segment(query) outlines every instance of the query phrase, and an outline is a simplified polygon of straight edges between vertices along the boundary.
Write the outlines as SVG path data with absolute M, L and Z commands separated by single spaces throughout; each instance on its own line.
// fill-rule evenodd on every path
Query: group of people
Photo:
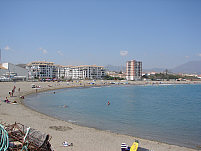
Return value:
M 12 90 L 13 91 L 9 91 L 9 93 L 8 91 L 9 97 L 13 97 L 15 92 L 16 87 L 15 84 Z M 8 100 L 8 97 L 6 97 L 4 101 L 4 102 L 9 103 L 10 103 L 12 102 Z M 24 96 L 20 96 L 21 99 L 24 99 Z M 19 87 L 18 92 L 20 92 L 20 88 Z M 15 100 L 13 103 L 17 103 Z

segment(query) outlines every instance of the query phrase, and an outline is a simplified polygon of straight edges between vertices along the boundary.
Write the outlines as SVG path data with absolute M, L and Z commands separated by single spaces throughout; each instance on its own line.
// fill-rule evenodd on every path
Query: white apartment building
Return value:
M 60 65 L 59 64 L 58 68 L 57 72 L 58 70 L 57 78 L 60 79 L 72 79 L 72 77 L 70 75 L 72 69 L 70 68 L 73 66 L 66 66 Z
M 75 79 L 102 79 L 105 75 L 105 71 L 103 66 L 89 65 L 84 65 L 80 66 L 77 66 L 72 68 L 72 78 Z
M 28 69 L 28 78 L 30 79 L 37 78 L 41 79 L 46 78 L 56 78 L 58 73 L 58 65 L 56 65 L 52 62 L 40 61 L 35 61 L 33 62 L 32 62 L 28 64 L 27 64 L 26 68 Z
M 102 79 L 105 75 L 105 71 L 103 66 L 90 65 L 74 66 L 66 66 L 56 65 L 52 62 L 39 61 L 35 61 L 30 63 L 25 67 L 28 69 L 29 80 L 30 79 L 36 78 L 41 79 L 49 78 L 66 79 Z
M 62 69 L 60 69 L 59 78 L 63 77 L 65 79 L 102 79 L 105 75 L 105 71 L 103 66 L 89 65 L 83 65 L 79 66 L 62 66 Z
M 129 80 L 140 80 L 142 76 L 142 63 L 141 61 L 131 60 L 132 61 L 127 61 L 126 68 L 126 79 Z

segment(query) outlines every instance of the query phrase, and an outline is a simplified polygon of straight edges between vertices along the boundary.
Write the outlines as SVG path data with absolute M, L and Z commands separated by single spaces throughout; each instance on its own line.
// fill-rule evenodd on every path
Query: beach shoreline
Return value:
M 165 150 L 178 151 L 182 150 L 185 151 L 193 151 L 197 149 L 194 149 L 173 145 L 168 144 L 155 141 L 147 140 L 130 136 L 92 128 L 82 126 L 61 120 L 44 114 L 36 111 L 26 106 L 19 98 L 21 96 L 26 96 L 33 93 L 37 93 L 47 91 L 59 89 L 79 87 L 84 87 L 97 86 L 110 85 L 110 82 L 106 83 L 102 81 L 96 81 L 97 85 L 92 85 L 87 81 L 81 82 L 83 83 L 78 82 L 72 83 L 62 82 L 15 82 L 17 83 L 9 82 L 1 82 L 0 85 L 1 89 L 0 95 L 1 99 L 0 112 L 0 121 L 10 124 L 14 123 L 15 121 L 39 130 L 39 131 L 47 133 L 52 136 L 52 140 L 50 141 L 52 145 L 56 151 L 65 150 L 74 150 L 76 151 L 87 150 L 85 151 L 94 149 L 102 151 L 112 151 L 121 150 L 120 147 L 121 143 L 125 142 L 130 146 L 137 138 L 140 142 L 139 146 L 142 148 L 157 151 Z M 201 83 L 199 82 L 163 82 L 144 82 L 138 81 L 140 82 L 128 82 L 133 85 L 162 84 L 190 84 Z M 15 97 L 9 97 L 10 101 L 20 101 L 20 104 L 15 105 L 9 104 L 2 102 L 8 95 L 8 91 L 9 91 L 16 85 L 16 92 L 20 87 L 21 91 L 14 94 Z M 62 142 L 65 141 L 72 142 L 74 145 L 66 148 L 62 147 Z M 41 87 L 38 90 L 31 88 L 32 83 Z M 56 129 L 60 126 L 60 130 Z

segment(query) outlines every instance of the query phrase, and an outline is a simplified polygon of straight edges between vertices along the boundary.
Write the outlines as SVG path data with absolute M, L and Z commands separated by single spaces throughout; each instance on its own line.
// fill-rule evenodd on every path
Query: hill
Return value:
M 175 73 L 188 73 L 201 74 L 201 61 L 190 61 L 192 62 L 188 62 L 184 64 L 183 64 L 172 69 L 169 70 Z

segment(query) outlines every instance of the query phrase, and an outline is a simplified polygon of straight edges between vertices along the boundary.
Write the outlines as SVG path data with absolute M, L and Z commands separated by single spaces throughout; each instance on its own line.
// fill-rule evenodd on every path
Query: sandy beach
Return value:
M 70 150 L 75 151 L 90 151 L 94 150 L 99 151 L 121 151 L 121 143 L 126 142 L 130 147 L 136 139 L 140 141 L 139 146 L 141 151 L 145 151 L 148 149 L 154 151 L 196 151 L 193 149 L 172 145 L 154 141 L 137 138 L 125 135 L 118 134 L 107 131 L 103 131 L 92 128 L 85 127 L 77 125 L 48 116 L 37 112 L 32 110 L 25 106 L 20 102 L 19 96 L 25 96 L 32 93 L 36 93 L 36 90 L 31 87 L 33 83 L 38 86 L 41 86 L 37 93 L 50 90 L 56 89 L 85 86 L 90 86 L 87 81 L 81 83 L 77 82 L 72 83 L 62 82 L 15 82 L 0 82 L 0 118 L 0 122 L 3 123 L 13 124 L 14 122 L 18 122 L 25 125 L 51 135 L 52 137 L 50 142 L 53 147 L 55 151 L 66 151 Z M 20 103 L 16 104 L 8 104 L 4 102 L 5 98 L 9 96 L 8 92 L 12 90 L 15 85 L 16 87 L 16 92 L 14 93 L 14 97 L 7 98 L 11 101 L 16 101 Z M 66 141 L 73 144 L 73 146 L 65 147 L 62 146 L 62 142 Z M 142 82 L 131 82 L 131 84 L 152 84 L 152 83 Z M 104 85 L 109 84 L 102 81 L 98 81 L 96 85 Z M 193 82 L 181 82 L 187 84 L 190 83 L 195 83 Z M 179 82 L 175 82 L 175 84 L 182 84 Z M 164 82 L 168 84 L 173 82 Z M 18 88 L 20 88 L 20 92 L 18 92 Z M 153 82 L 157 84 L 160 82 Z

